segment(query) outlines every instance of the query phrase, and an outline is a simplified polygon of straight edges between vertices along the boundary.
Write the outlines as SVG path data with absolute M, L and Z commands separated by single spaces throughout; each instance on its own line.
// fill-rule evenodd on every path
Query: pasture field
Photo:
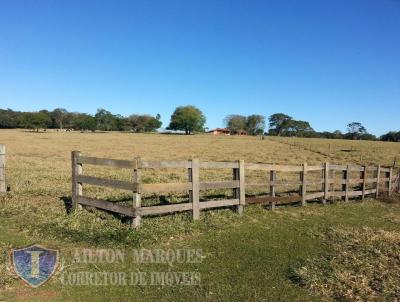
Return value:
M 311 204 L 306 207 L 280 207 L 275 211 L 269 211 L 261 206 L 246 207 L 244 217 L 239 217 L 233 210 L 225 209 L 201 212 L 201 220 L 193 222 L 189 213 L 143 218 L 141 230 L 132 230 L 126 220 L 100 211 L 84 210 L 73 213 L 67 213 L 71 195 L 71 150 L 78 150 L 87 155 L 120 159 L 132 159 L 138 156 L 149 160 L 198 158 L 203 160 L 224 161 L 243 159 L 247 162 L 285 164 L 318 164 L 326 161 L 339 164 L 372 164 L 391 165 L 400 163 L 400 143 L 271 137 L 270 138 L 200 135 L 184 136 L 149 134 L 54 132 L 36 133 L 19 130 L 0 130 L 0 142 L 7 147 L 7 183 L 12 191 L 0 197 L 0 247 L 4 252 L 0 260 L 0 301 L 124 301 L 185 301 L 320 301 L 324 300 L 393 301 L 400 298 L 400 277 L 398 272 L 388 269 L 399 264 L 389 260 L 400 259 L 400 206 L 395 197 L 390 203 L 371 199 L 347 203 L 337 202 L 326 206 Z M 201 277 L 200 285 L 150 286 L 65 286 L 59 281 L 63 272 L 69 270 L 94 272 L 109 271 L 120 272 L 141 270 L 147 272 L 198 272 Z M 203 254 L 202 263 L 140 264 L 130 262 L 106 264 L 72 263 L 75 248 L 162 249 L 201 249 Z M 62 269 L 47 283 L 37 289 L 31 289 L 15 278 L 8 269 L 9 261 L 6 251 L 10 248 L 23 247 L 34 243 L 59 249 Z M 143 174 L 144 182 L 177 182 L 187 177 L 187 171 L 149 171 Z M 86 169 L 84 173 L 126 180 L 131 178 L 130 171 L 95 167 Z M 89 194 L 104 198 L 112 199 L 130 198 L 126 192 L 88 187 Z M 211 171 L 199 177 L 206 179 L 229 179 L 232 171 Z M 180 194 L 162 197 L 171 200 L 184 199 Z M 366 259 L 365 262 L 349 264 L 349 259 Z M 369 260 L 374 261 L 374 266 L 362 269 Z M 149 202 L 159 201 L 158 196 L 150 196 Z M 332 256 L 332 251 L 343 256 L 338 258 Z M 382 275 L 377 272 L 387 269 L 389 273 Z M 267 176 L 254 174 L 255 179 Z M 358 244 L 364 248 L 353 249 Z

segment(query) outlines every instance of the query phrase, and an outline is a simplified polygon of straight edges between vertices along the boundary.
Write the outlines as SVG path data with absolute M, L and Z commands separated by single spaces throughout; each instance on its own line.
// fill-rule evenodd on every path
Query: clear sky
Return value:
M 371 133 L 379 135 L 390 130 L 400 130 L 400 0 L 330 0 L 228 1 L 216 0 L 111 1 L 67 0 L 35 1 L 0 0 L 0 108 L 29 111 L 62 107 L 68 110 L 95 113 L 97 108 L 104 108 L 123 115 L 135 113 L 161 114 L 165 127 L 175 106 L 190 104 L 197 106 L 205 113 L 209 128 L 221 126 L 224 117 L 229 114 L 262 114 L 266 116 L 278 112 L 283 112 L 296 118 L 309 121 L 315 130 L 345 130 L 348 122 L 361 121 Z

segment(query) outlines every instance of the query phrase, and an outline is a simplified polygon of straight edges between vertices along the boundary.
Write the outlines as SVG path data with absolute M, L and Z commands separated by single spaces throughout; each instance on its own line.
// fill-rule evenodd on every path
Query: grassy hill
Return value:
M 144 219 L 142 229 L 133 231 L 124 220 L 99 211 L 85 210 L 67 215 L 65 204 L 70 196 L 70 152 L 75 149 L 94 156 L 128 159 L 140 156 L 146 159 L 185 159 L 194 157 L 211 160 L 232 160 L 243 159 L 250 162 L 301 164 L 306 161 L 311 164 L 327 161 L 334 163 L 391 164 L 400 153 L 400 144 L 392 143 L 312 139 L 236 137 L 216 136 L 177 136 L 117 133 L 33 133 L 14 130 L 0 130 L 0 142 L 7 145 L 7 179 L 12 191 L 0 198 L 0 245 L 4 253 L 1 259 L 0 300 L 11 301 L 42 301 L 46 299 L 53 301 L 119 301 L 123 300 L 150 301 L 157 299 L 164 301 L 309 301 L 332 300 L 377 301 L 398 299 L 400 276 L 393 267 L 398 267 L 400 227 L 400 207 L 395 198 L 391 203 L 372 200 L 356 201 L 346 204 L 339 202 L 327 205 L 311 204 L 304 208 L 290 206 L 280 207 L 272 212 L 260 206 L 246 207 L 244 216 L 240 217 L 229 209 L 202 212 L 200 221 L 193 222 L 189 213 L 185 213 Z M 201 277 L 198 285 L 64 286 L 60 280 L 65 272 L 100 272 L 195 272 Z M 34 243 L 60 250 L 61 268 L 49 282 L 37 289 L 30 289 L 8 271 L 9 261 L 6 251 L 10 248 L 23 247 Z M 76 248 L 118 248 L 130 256 L 135 249 L 167 250 L 194 249 L 201 250 L 203 257 L 201 263 L 139 264 L 129 260 L 119 263 L 73 263 Z M 186 177 L 185 171 L 165 171 L 158 173 L 150 171 L 142 177 L 149 182 L 172 179 L 178 181 Z M 130 179 L 129 171 L 109 169 L 86 169 L 85 173 L 94 173 L 120 179 Z M 91 194 L 113 198 L 127 193 L 89 188 Z M 212 171 L 204 178 L 227 178 L 227 172 Z

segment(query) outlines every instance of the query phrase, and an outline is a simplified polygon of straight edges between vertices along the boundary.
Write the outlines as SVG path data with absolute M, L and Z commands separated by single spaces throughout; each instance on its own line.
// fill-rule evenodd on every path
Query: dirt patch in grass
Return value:
M 323 243 L 327 245 L 328 254 L 309 260 L 301 267 L 295 269 L 293 279 L 299 284 L 307 288 L 312 292 L 327 300 L 352 301 L 400 301 L 400 232 L 391 231 L 391 232 L 381 230 L 377 231 L 367 228 L 356 229 L 351 227 L 350 229 L 331 229 L 323 238 Z

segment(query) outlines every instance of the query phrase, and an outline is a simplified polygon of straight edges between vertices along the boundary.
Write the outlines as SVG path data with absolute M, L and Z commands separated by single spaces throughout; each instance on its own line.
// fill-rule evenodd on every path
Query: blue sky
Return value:
M 258 113 L 266 116 L 278 112 L 284 112 L 298 119 L 308 120 L 316 130 L 345 130 L 348 122 L 361 121 L 370 132 L 379 135 L 390 130 L 400 130 L 400 0 L 270 1 L 224 1 L 220 0 L 144 1 L 79 1 L 1 0 L 0 5 L 0 108 L 11 108 L 17 110 L 36 110 L 62 107 L 72 111 L 94 113 L 99 107 L 124 115 L 135 113 L 161 114 L 165 127 L 175 106 L 190 104 L 197 106 L 207 115 L 207 126 L 211 128 L 221 126 L 223 118 L 229 114 L 247 114 Z

